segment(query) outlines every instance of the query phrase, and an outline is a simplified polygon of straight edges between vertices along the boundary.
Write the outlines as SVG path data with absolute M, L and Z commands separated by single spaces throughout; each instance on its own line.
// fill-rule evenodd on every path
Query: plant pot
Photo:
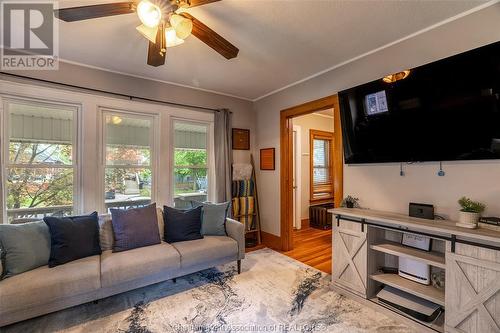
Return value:
M 354 203 L 352 202 L 346 202 L 346 207 L 349 208 L 354 208 Z
M 477 226 L 480 218 L 480 214 L 478 213 L 467 212 L 459 211 L 459 223 L 456 223 L 457 226 L 466 228 L 475 229 Z

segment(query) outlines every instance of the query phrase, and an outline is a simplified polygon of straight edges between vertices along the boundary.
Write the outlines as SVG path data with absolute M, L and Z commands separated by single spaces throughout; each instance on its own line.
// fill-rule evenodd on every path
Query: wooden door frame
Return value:
M 343 197 L 343 161 L 342 140 L 339 103 L 337 95 L 333 95 L 324 98 L 309 102 L 290 108 L 281 111 L 280 116 L 280 219 L 281 248 L 284 252 L 293 249 L 293 227 L 292 223 L 293 215 L 293 132 L 293 125 L 292 118 L 308 114 L 326 109 L 333 108 L 334 112 L 334 197 L 335 206 L 338 207 Z

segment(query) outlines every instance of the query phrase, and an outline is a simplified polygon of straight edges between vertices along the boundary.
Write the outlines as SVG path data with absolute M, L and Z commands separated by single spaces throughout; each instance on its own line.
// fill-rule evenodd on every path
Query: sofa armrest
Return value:
M 226 220 L 226 229 L 227 235 L 235 240 L 238 244 L 238 260 L 244 259 L 245 255 L 245 228 L 244 224 L 238 221 L 228 218 Z

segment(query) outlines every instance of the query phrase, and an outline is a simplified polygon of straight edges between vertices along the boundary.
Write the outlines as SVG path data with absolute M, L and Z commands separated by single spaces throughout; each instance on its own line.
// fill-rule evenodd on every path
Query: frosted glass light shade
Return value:
M 171 27 L 165 30 L 166 40 L 166 45 L 167 47 L 171 47 L 179 45 L 184 43 L 184 40 L 179 38 L 178 37 L 175 30 Z
M 178 37 L 182 39 L 186 38 L 190 35 L 192 31 L 193 25 L 192 21 L 179 15 L 175 14 L 173 14 L 170 18 L 170 23 L 176 32 L 177 36 Z
M 153 43 L 156 43 L 156 37 L 158 29 L 157 27 L 155 28 L 151 28 L 144 25 L 141 25 L 135 28 L 147 39 Z
M 160 8 L 149 1 L 143 0 L 137 5 L 137 13 L 142 23 L 147 27 L 154 28 L 158 26 L 161 20 L 161 12 Z

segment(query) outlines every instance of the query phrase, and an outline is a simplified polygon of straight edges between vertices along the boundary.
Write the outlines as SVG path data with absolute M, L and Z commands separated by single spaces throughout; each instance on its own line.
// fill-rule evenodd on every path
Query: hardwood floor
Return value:
M 281 253 L 327 273 L 331 274 L 332 244 L 332 230 L 322 230 L 308 227 L 298 230 L 294 230 L 293 235 L 294 246 L 293 250 Z
M 332 230 L 322 230 L 309 227 L 306 227 L 299 230 L 294 230 L 293 236 L 294 246 L 293 250 L 284 252 L 279 250 L 279 252 L 329 274 L 331 274 L 332 256 Z M 247 249 L 248 252 L 266 247 L 263 245 Z

